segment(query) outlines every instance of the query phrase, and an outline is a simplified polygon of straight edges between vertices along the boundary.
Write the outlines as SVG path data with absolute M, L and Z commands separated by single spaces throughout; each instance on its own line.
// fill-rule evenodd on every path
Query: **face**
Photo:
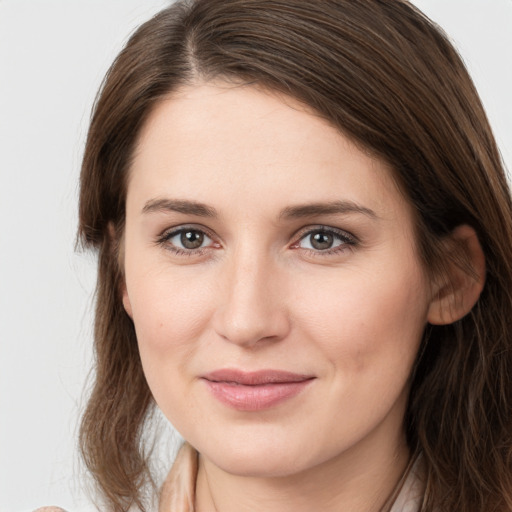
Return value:
M 129 177 L 124 244 L 125 287 L 123 302 L 134 322 L 144 370 L 157 404 L 180 433 L 210 461 L 229 472 L 248 475 L 288 475 L 337 459 L 376 452 L 403 441 L 403 421 L 409 378 L 430 307 L 429 286 L 414 246 L 412 210 L 397 188 L 387 165 L 355 146 L 337 130 L 293 100 L 252 87 L 217 83 L 184 88 L 156 106 L 141 133 Z

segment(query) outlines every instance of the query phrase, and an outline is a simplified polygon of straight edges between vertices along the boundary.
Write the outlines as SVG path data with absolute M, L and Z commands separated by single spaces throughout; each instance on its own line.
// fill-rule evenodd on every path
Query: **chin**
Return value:
M 266 478 L 287 477 L 301 472 L 309 467 L 302 458 L 297 455 L 285 454 L 281 452 L 274 454 L 259 452 L 259 454 L 251 453 L 250 454 L 237 452 L 228 454 L 224 454 L 217 459 L 210 458 L 213 463 L 227 473 L 244 477 L 261 478 Z
M 313 453 L 309 453 L 303 448 L 309 443 L 295 439 L 290 439 L 289 435 L 284 437 L 274 434 L 253 432 L 249 435 L 239 435 L 225 436 L 221 439 L 211 437 L 203 443 L 195 445 L 199 452 L 211 462 L 224 471 L 231 474 L 248 477 L 284 477 L 301 472 L 318 463 Z

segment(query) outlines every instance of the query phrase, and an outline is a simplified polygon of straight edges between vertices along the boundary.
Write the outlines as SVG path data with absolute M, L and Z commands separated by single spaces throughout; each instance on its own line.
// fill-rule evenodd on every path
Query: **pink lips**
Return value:
M 295 396 L 311 383 L 314 377 L 310 375 L 304 375 L 276 370 L 263 370 L 255 372 L 245 372 L 238 370 L 223 369 L 212 372 L 202 377 L 215 398 L 229 406 L 242 411 L 257 411 L 264 410 Z

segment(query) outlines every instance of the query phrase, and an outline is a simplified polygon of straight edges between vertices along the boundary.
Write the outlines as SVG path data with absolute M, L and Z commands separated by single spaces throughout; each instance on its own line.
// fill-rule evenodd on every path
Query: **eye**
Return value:
M 159 238 L 158 243 L 163 245 L 167 248 L 179 254 L 192 253 L 198 252 L 209 247 L 216 247 L 211 237 L 206 234 L 203 230 L 190 227 L 183 227 L 166 232 Z
M 201 248 L 206 241 L 210 240 L 208 236 L 201 232 L 197 230 L 192 230 L 183 230 L 175 235 L 171 237 L 169 241 L 174 245 L 183 248 L 191 250 Z
M 356 239 L 348 233 L 334 228 L 320 227 L 315 229 L 311 229 L 302 235 L 298 242 L 296 242 L 291 248 L 298 248 L 318 252 L 330 253 L 344 250 L 348 246 L 352 246 L 356 244 Z

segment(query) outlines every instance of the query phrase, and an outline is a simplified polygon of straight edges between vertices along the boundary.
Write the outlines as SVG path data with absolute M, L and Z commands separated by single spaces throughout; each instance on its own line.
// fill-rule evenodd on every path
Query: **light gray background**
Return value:
M 77 418 L 82 402 L 83 389 L 91 359 L 92 303 L 96 264 L 92 255 L 74 253 L 78 174 L 90 110 L 96 91 L 107 68 L 133 29 L 168 2 L 158 0 L 0 0 L 0 512 L 29 511 L 39 506 L 57 504 L 72 512 L 94 509 L 80 487 L 83 480 L 75 447 Z M 475 80 L 509 169 L 512 163 L 512 0 L 414 0 L 416 4 L 448 31 L 461 52 Z

